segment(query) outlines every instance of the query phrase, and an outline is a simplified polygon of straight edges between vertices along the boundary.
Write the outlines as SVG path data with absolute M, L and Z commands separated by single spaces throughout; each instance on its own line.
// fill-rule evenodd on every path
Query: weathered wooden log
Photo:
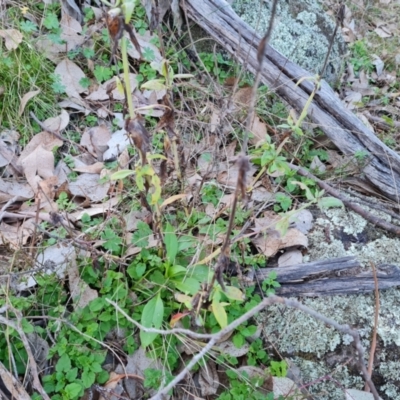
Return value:
M 294 296 L 313 296 L 342 295 L 366 293 L 374 291 L 375 285 L 373 273 L 371 269 L 362 268 L 360 264 L 355 257 L 351 256 L 328 260 L 324 260 L 292 266 L 276 268 L 265 268 L 256 271 L 256 276 L 258 281 L 262 281 L 269 275 L 271 271 L 275 271 L 277 275 L 277 280 L 282 286 L 276 289 L 277 294 L 285 297 Z M 400 286 L 400 270 L 397 266 L 383 264 L 376 267 L 378 286 L 380 290 L 396 286 Z
M 322 81 L 321 89 L 317 93 L 308 111 L 309 119 L 327 135 L 344 154 L 351 155 L 358 151 L 364 150 L 370 154 L 370 160 L 363 170 L 365 178 L 390 199 L 397 201 L 400 187 L 400 156 L 380 141 L 371 130 L 366 127 L 352 112 L 346 109 L 341 101 L 326 82 Z M 181 0 L 182 8 L 189 18 L 210 34 L 212 38 L 222 46 L 250 71 L 254 73 L 257 69 L 257 50 L 260 40 L 260 36 L 236 14 L 225 0 Z M 309 77 L 313 75 L 291 62 L 268 45 L 263 65 L 262 81 L 273 90 L 292 107 L 301 113 L 314 87 L 313 82 L 304 80 L 296 87 L 296 83 L 303 77 Z

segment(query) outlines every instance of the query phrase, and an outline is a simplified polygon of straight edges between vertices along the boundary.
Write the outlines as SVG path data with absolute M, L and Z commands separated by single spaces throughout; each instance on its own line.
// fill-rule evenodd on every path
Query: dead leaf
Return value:
M 40 88 L 39 90 L 33 91 L 31 91 L 27 93 L 22 97 L 21 102 L 19 109 L 19 116 L 21 116 L 24 110 L 26 105 L 30 99 L 31 99 L 35 96 L 40 93 Z
M 103 155 L 108 149 L 108 143 L 111 138 L 111 134 L 109 130 L 106 125 L 102 125 L 86 129 L 81 138 L 80 144 L 85 147 L 94 157 L 101 161 L 103 160 Z
M 125 129 L 121 129 L 113 133 L 111 137 L 107 143 L 108 149 L 104 152 L 103 156 L 103 160 L 107 161 L 108 160 L 112 160 L 117 158 L 119 154 L 121 154 L 131 143 Z
M 104 163 L 102 162 L 96 162 L 96 163 L 91 165 L 78 167 L 79 168 L 73 168 L 73 171 L 85 173 L 98 174 L 102 171 L 104 167 Z
M 18 201 L 25 201 L 32 198 L 35 194 L 29 184 L 20 182 L 15 180 L 7 181 L 0 177 L 0 203 L 4 203 L 15 196 L 18 196 Z
M 63 141 L 57 138 L 52 134 L 48 132 L 44 131 L 37 134 L 33 136 L 30 142 L 26 145 L 19 158 L 17 165 L 21 165 L 21 162 L 39 146 L 42 146 L 45 150 L 52 151 L 56 147 L 62 147 Z
M 51 132 L 60 132 L 66 128 L 69 123 L 69 115 L 67 111 L 63 110 L 62 110 L 60 115 L 56 117 L 52 117 L 47 119 L 43 122 L 43 125 Z
M 254 115 L 250 130 L 253 136 L 249 139 L 250 144 L 254 145 L 258 145 L 260 143 L 264 143 L 266 139 L 267 135 L 267 128 L 264 122 L 262 122 L 258 116 Z
M 0 30 L 0 36 L 4 38 L 5 40 L 5 45 L 8 51 L 9 50 L 15 50 L 23 40 L 23 36 L 22 33 L 15 29 L 7 29 L 5 30 Z
M 305 209 L 300 211 L 293 215 L 289 219 L 291 227 L 293 227 L 305 234 L 307 234 L 310 229 L 311 229 L 313 225 L 312 220 L 313 222 L 313 217 L 312 213 L 308 210 Z
M 148 30 L 142 35 L 135 33 L 135 35 L 142 49 L 148 48 L 148 50 L 153 52 L 154 56 L 153 62 L 157 63 L 161 63 L 162 57 L 160 52 L 157 46 L 152 43 L 157 36 L 152 35 Z M 128 52 L 129 56 L 135 59 L 139 59 L 141 58 L 139 53 L 133 45 L 128 47 Z M 129 33 L 124 31 L 124 36 L 130 41 Z
M 220 383 L 219 378 L 214 361 L 208 360 L 203 367 L 201 365 L 198 375 L 199 386 L 200 386 L 202 396 L 211 396 L 217 393 L 218 388 Z
M 252 239 L 253 244 L 257 247 L 258 250 L 268 257 L 274 256 L 279 250 L 284 249 L 291 247 L 308 247 L 308 239 L 303 233 L 296 229 L 290 228 L 287 232 L 285 236 L 281 237 L 279 233 L 275 230 L 270 230 L 265 234 L 256 238 Z
M 21 161 L 21 165 L 23 169 L 26 178 L 35 193 L 39 192 L 38 191 L 38 183 L 43 179 L 51 178 L 54 174 L 54 156 L 53 152 L 46 150 L 41 144 L 37 148 Z
M 381 27 L 377 27 L 374 31 L 379 37 L 383 38 L 387 38 L 392 36 L 392 34 L 388 29 L 383 26 Z
M 303 259 L 302 252 L 299 250 L 292 250 L 286 252 L 279 257 L 278 262 L 278 266 L 281 267 L 295 265 L 301 264 Z
M 75 63 L 68 59 L 63 59 L 57 66 L 54 72 L 55 75 L 59 75 L 60 77 L 61 84 L 65 87 L 65 91 L 69 97 L 73 97 L 80 98 L 80 93 L 86 92 L 86 88 L 85 88 L 79 83 L 82 78 L 85 78 L 85 75 L 81 68 L 76 65 Z
M 84 173 L 79 176 L 76 181 L 70 182 L 69 187 L 70 192 L 75 196 L 87 198 L 94 202 L 99 202 L 103 200 L 107 195 L 108 191 L 110 187 L 110 182 L 100 183 L 100 175 L 94 174 Z

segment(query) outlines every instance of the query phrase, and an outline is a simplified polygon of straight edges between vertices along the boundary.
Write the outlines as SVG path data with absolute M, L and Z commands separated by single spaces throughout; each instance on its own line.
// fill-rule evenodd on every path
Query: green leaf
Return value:
M 167 256 L 168 260 L 172 263 L 174 263 L 178 250 L 178 240 L 176 234 L 174 233 L 174 229 L 171 224 L 168 223 L 165 229 L 164 237 L 164 241 L 165 243 Z
M 227 326 L 227 315 L 224 306 L 220 303 L 220 299 L 221 295 L 219 291 L 216 291 L 213 296 L 212 305 L 212 310 L 213 314 L 221 328 L 223 328 Z
M 188 294 L 195 295 L 200 289 L 200 282 L 193 278 L 188 277 L 190 278 L 186 278 L 183 282 L 174 280 L 175 286 L 182 292 L 186 294 Z
M 242 329 L 240 333 L 245 337 L 251 336 L 255 334 L 257 330 L 257 326 L 253 325 L 251 325 Z
M 53 29 L 57 29 L 59 26 L 59 22 L 56 14 L 54 13 L 48 13 L 43 21 L 43 25 L 48 29 L 50 30 Z
M 244 301 L 245 297 L 242 291 L 239 289 L 235 287 L 231 286 L 227 286 L 225 292 L 224 292 L 227 297 L 232 300 L 240 301 Z
M 82 374 L 81 378 L 85 388 L 89 388 L 95 381 L 95 373 L 86 369 L 82 372 Z
M 28 20 L 25 21 L 24 21 L 20 24 L 20 28 L 23 32 L 28 33 L 30 33 L 36 31 L 38 28 L 38 26 L 34 23 Z
M 142 313 L 141 322 L 142 325 L 147 328 L 154 328 L 159 329 L 162 323 L 164 311 L 164 305 L 159 293 L 158 295 L 152 298 L 145 306 Z M 155 333 L 148 333 L 140 330 L 140 338 L 142 346 L 145 347 L 149 346 L 155 339 L 158 335 Z
M 142 89 L 154 90 L 157 91 L 166 89 L 165 80 L 163 79 L 152 79 L 154 80 L 150 80 L 143 84 L 141 86 Z
M 232 340 L 233 343 L 236 348 L 240 348 L 245 344 L 245 340 L 244 336 L 240 333 L 235 333 L 237 334 L 233 335 Z
M 77 368 L 74 368 L 66 372 L 65 376 L 67 381 L 71 382 L 75 381 L 77 376 L 78 370 Z
M 121 170 L 116 172 L 111 175 L 111 180 L 119 180 L 124 179 L 129 176 L 134 174 L 135 172 L 136 171 L 128 170 Z
M 133 233 L 132 238 L 132 244 L 138 247 L 144 248 L 144 247 L 148 246 L 149 242 L 148 240 L 150 235 L 151 236 L 153 232 L 150 228 L 145 222 L 141 221 L 139 221 L 137 225 L 137 231 Z
M 70 370 L 71 368 L 71 361 L 68 355 L 67 354 L 63 354 L 58 361 L 56 365 L 56 371 L 59 372 L 66 372 Z
M 184 267 L 177 265 L 173 265 L 175 266 L 170 267 L 168 271 L 168 277 L 173 277 L 180 274 L 185 274 L 187 271 L 188 270 Z
M 317 205 L 318 205 L 320 209 L 327 209 L 335 207 L 344 207 L 344 205 L 342 201 L 341 200 L 334 197 L 323 197 L 317 201 Z
M 113 76 L 113 72 L 111 68 L 98 65 L 97 64 L 93 72 L 98 82 L 102 83 L 104 81 L 108 80 Z
M 83 392 L 83 388 L 81 384 L 75 383 L 69 383 L 65 388 L 65 393 L 68 397 L 69 399 L 73 399 L 77 397 Z
M 104 299 L 99 297 L 93 300 L 89 303 L 89 308 L 92 313 L 96 313 L 101 310 L 102 310 L 105 304 L 105 300 Z

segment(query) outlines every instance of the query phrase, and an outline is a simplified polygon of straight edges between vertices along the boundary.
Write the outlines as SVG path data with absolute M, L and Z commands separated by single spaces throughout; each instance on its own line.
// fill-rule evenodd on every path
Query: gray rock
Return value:
M 299 65 L 314 75 L 321 71 L 336 24 L 333 18 L 326 14 L 319 3 L 315 0 L 279 0 L 277 7 L 277 13 L 274 23 L 274 27 L 270 44 L 278 51 L 293 62 Z M 271 1 L 239 0 L 234 0 L 232 6 L 235 11 L 245 22 L 254 27 L 259 34 L 264 34 L 269 24 L 270 16 Z M 324 77 L 331 85 L 339 78 L 343 62 L 343 56 L 346 50 L 345 42 L 341 34 L 337 32 Z

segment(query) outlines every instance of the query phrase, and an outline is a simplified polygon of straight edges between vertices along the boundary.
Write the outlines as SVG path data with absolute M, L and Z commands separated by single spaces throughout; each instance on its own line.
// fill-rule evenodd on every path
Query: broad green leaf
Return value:
M 188 270 L 184 267 L 177 265 L 173 265 L 175 266 L 170 267 L 168 272 L 168 276 L 171 277 L 172 277 L 179 274 L 186 273 L 187 271 Z
M 245 340 L 244 336 L 240 333 L 235 333 L 237 334 L 233 335 L 232 340 L 233 343 L 236 348 L 240 348 L 245 344 Z
M 135 173 L 134 171 L 130 170 L 121 170 L 116 172 L 111 175 L 111 180 L 120 180 L 126 178 L 126 177 L 131 175 Z
M 227 297 L 232 300 L 243 301 L 244 301 L 245 297 L 242 291 L 239 289 L 235 287 L 231 286 L 227 286 L 225 292 L 224 292 Z
M 200 282 L 193 278 L 187 278 L 183 281 L 180 281 L 174 280 L 175 286 L 182 292 L 186 294 L 190 294 L 195 295 L 200 289 Z
M 227 315 L 224 306 L 218 301 L 214 301 L 213 299 L 212 306 L 212 311 L 215 317 L 221 328 L 223 328 L 227 326 Z
M 158 295 L 152 298 L 145 306 L 142 313 L 141 323 L 144 327 L 149 328 L 153 328 L 160 329 L 162 323 L 164 311 L 164 305 L 159 293 Z M 140 338 L 142 346 L 145 347 L 149 346 L 155 339 L 158 335 L 154 333 L 148 333 L 140 330 Z
M 77 383 L 71 383 L 67 385 L 66 385 L 64 390 L 69 399 L 73 399 L 77 397 L 83 392 L 83 388 L 81 384 Z
M 168 260 L 172 263 L 174 263 L 178 250 L 178 240 L 176 234 L 174 233 L 174 229 L 171 224 L 168 223 L 165 229 L 164 238 Z
M 151 181 L 154 188 L 155 189 L 152 195 L 151 205 L 157 204 L 159 200 L 161 197 L 161 191 L 162 191 L 160 178 L 155 174 L 152 177 Z
M 143 84 L 141 86 L 142 89 L 154 90 L 157 91 L 166 89 L 165 80 L 163 79 L 153 79 L 155 80 L 150 80 Z
M 58 361 L 56 365 L 56 371 L 59 372 L 65 372 L 71 369 L 71 361 L 68 355 L 67 354 L 63 354 Z
M 320 208 L 323 209 L 327 209 L 335 207 L 344 207 L 344 205 L 342 201 L 341 200 L 334 197 L 324 197 L 320 199 L 319 199 L 317 203 Z

